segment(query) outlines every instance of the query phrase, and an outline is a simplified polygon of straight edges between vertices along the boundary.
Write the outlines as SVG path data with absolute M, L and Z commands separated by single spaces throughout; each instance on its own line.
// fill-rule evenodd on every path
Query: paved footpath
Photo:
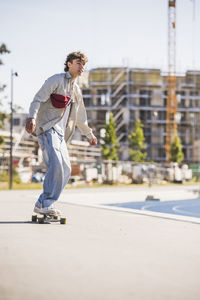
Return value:
M 140 214 L 108 209 L 99 209 L 98 205 L 124 201 L 137 200 L 143 201 L 149 190 L 142 188 L 108 188 L 104 189 L 88 189 L 64 190 L 58 206 L 68 218 L 68 225 L 52 224 L 34 224 L 30 222 L 33 205 L 40 191 L 0 191 L 0 300 L 6 300 L 48 300 L 54 299 L 81 300 L 147 300 L 200 300 L 200 224 Z M 197 197 L 190 188 L 168 188 L 153 188 L 150 193 L 158 192 L 162 200 L 183 199 L 188 199 Z

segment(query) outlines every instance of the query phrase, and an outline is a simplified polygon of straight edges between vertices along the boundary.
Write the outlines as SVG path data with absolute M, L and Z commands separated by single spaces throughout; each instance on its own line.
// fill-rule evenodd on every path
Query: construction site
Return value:
M 109 119 L 110 112 L 113 113 L 116 125 L 117 137 L 121 149 L 120 160 L 129 160 L 129 143 L 128 136 L 133 129 L 138 118 L 143 124 L 144 133 L 146 145 L 147 159 L 156 162 L 169 162 L 170 148 L 175 136 L 179 136 L 183 147 L 184 158 L 184 162 L 191 163 L 200 163 L 200 132 L 199 128 L 200 116 L 200 71 L 193 70 L 189 70 L 182 74 L 178 73 L 176 67 L 176 0 L 168 0 L 168 72 L 163 72 L 159 69 L 153 69 L 125 67 L 113 67 L 95 68 L 91 70 L 88 75 L 88 85 L 83 88 L 83 95 L 88 114 L 89 121 L 94 129 L 97 136 L 101 138 L 105 124 Z M 193 22 L 195 19 L 195 1 L 193 1 Z
M 88 77 L 88 88 L 83 88 L 83 96 L 85 105 L 87 110 L 88 120 L 100 140 L 102 130 L 105 126 L 105 123 L 109 118 L 110 111 L 114 114 L 114 119 L 116 124 L 117 136 L 121 151 L 120 155 L 121 160 L 129 160 L 129 143 L 128 136 L 133 129 L 137 119 L 140 119 L 144 126 L 144 134 L 147 147 L 147 160 L 152 160 L 156 162 L 166 162 L 166 146 L 167 134 L 166 130 L 168 122 L 174 122 L 167 118 L 167 106 L 168 74 L 162 74 L 161 70 L 155 69 L 114 68 L 99 68 L 91 70 Z M 200 71 L 188 71 L 183 75 L 176 76 L 176 92 L 177 110 L 175 114 L 175 119 L 177 126 L 177 134 L 180 136 L 183 147 L 184 157 L 184 161 L 188 163 L 196 162 L 200 161 L 198 154 L 199 153 L 200 133 Z
M 78 80 L 81 88 L 88 118 L 88 122 L 99 142 L 95 148 L 91 148 L 85 138 L 83 139 L 77 130 L 68 147 L 69 153 L 72 164 L 72 176 L 82 175 L 92 168 L 91 174 L 83 177 L 97 180 L 99 174 L 106 174 L 107 163 L 103 163 L 100 149 L 102 138 L 105 134 L 105 124 L 109 119 L 112 112 L 116 126 L 116 134 L 120 149 L 119 158 L 120 164 L 130 162 L 129 150 L 130 145 L 128 136 L 134 128 L 136 122 L 139 118 L 143 125 L 143 129 L 147 154 L 146 161 L 165 165 L 169 165 L 170 146 L 175 136 L 180 137 L 184 156 L 183 164 L 199 166 L 200 160 L 200 70 L 188 70 L 183 74 L 178 73 L 176 69 L 176 0 L 168 0 L 168 71 L 164 73 L 161 69 L 151 68 L 136 68 L 128 66 L 112 67 L 108 66 L 93 68 Z M 25 181 L 30 179 L 30 173 L 44 172 L 42 157 L 36 138 L 27 134 L 24 127 L 27 114 L 14 114 L 13 123 L 13 136 L 11 140 L 10 122 L 5 123 L 5 128 L 0 133 L 4 138 L 5 142 L 0 150 L 1 172 L 9 170 L 11 164 L 19 169 L 24 175 Z M 114 178 L 119 177 L 117 170 Z M 17 73 L 12 73 L 12 80 Z M 11 105 L 11 115 L 14 113 Z M 193 1 L 194 8 L 195 12 L 195 1 Z M 25 176 L 27 170 L 29 175 Z

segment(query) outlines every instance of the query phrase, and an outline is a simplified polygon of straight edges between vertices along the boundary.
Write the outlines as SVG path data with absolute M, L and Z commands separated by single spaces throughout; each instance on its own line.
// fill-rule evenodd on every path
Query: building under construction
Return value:
M 147 160 L 162 162 L 166 161 L 166 145 L 167 89 L 168 85 L 167 74 L 162 74 L 160 69 L 113 68 L 105 68 L 94 68 L 89 72 L 88 79 L 88 86 L 82 87 L 84 102 L 87 110 L 88 120 L 98 138 L 100 138 L 102 132 L 106 121 L 108 120 L 110 112 L 113 113 L 117 131 L 118 142 L 122 151 L 120 155 L 122 160 L 129 160 L 129 143 L 128 136 L 131 130 L 133 130 L 136 120 L 140 119 L 144 126 L 144 132 L 147 148 Z M 199 147 L 197 147 L 200 136 L 200 71 L 187 71 L 185 75 L 176 75 L 176 88 L 177 110 L 176 116 L 177 128 L 177 133 L 181 139 L 183 147 L 184 157 L 184 161 L 189 162 L 197 162 Z
M 25 132 L 25 125 L 28 114 L 22 113 L 13 113 L 13 154 L 12 152 L 13 159 L 13 165 L 17 170 L 23 182 L 30 181 L 31 176 L 38 171 L 46 172 L 46 168 L 43 163 L 42 154 L 38 144 L 37 138 Z M 80 135 L 77 131 L 68 147 L 69 154 L 72 168 L 72 176 L 80 173 L 80 171 L 88 166 L 95 164 L 99 159 L 101 155 L 99 148 L 90 147 L 88 141 L 80 141 Z M 7 118 L 4 122 L 4 129 L 0 129 L 0 136 L 3 137 L 4 141 L 0 148 L 0 174 L 9 171 L 10 161 L 11 138 L 10 137 L 10 123 Z

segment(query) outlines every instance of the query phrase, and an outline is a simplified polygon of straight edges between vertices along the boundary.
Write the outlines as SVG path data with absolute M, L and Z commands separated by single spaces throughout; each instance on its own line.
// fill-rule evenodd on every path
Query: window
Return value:
M 130 113 L 130 118 L 131 120 L 135 120 L 135 111 L 131 110 Z
M 198 91 L 191 91 L 190 94 L 190 107 L 197 107 L 198 105 Z
M 151 129 L 152 128 L 148 127 L 145 126 L 143 130 L 145 138 L 145 142 L 148 144 L 152 143 L 151 142 Z
M 20 119 L 18 118 L 13 118 L 13 126 L 19 126 L 20 124 Z
M 104 121 L 104 123 L 106 118 L 105 115 L 106 115 L 104 111 L 98 111 L 97 114 L 97 121 Z
M 140 111 L 140 120 L 143 121 L 151 120 L 151 111 L 145 111 L 147 110 L 143 111 Z
M 181 107 L 185 107 L 185 91 L 177 91 L 176 94 L 177 94 L 177 98 L 178 106 Z
M 158 120 L 166 120 L 166 111 L 158 111 Z
M 90 95 L 91 93 L 92 92 L 88 89 L 83 89 L 82 92 L 83 95 Z
M 151 104 L 151 91 L 147 90 L 140 90 L 140 105 L 143 106 L 150 106 Z
M 165 158 L 165 149 L 163 148 L 158 148 L 158 155 L 160 159 L 163 158 L 161 159 Z

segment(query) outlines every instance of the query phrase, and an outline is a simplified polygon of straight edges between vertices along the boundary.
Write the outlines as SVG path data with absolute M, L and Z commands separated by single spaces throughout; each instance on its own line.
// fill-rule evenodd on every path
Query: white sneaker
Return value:
M 41 207 L 42 209 L 42 205 L 38 200 L 35 204 L 34 211 L 36 213 L 40 213 Z
M 42 209 L 36 206 L 34 208 L 34 212 L 39 214 L 41 210 Z
M 53 208 L 55 207 L 51 205 L 52 206 L 41 208 L 39 213 L 42 214 L 52 215 L 55 216 L 59 216 L 61 215 L 61 211 L 57 209 Z

